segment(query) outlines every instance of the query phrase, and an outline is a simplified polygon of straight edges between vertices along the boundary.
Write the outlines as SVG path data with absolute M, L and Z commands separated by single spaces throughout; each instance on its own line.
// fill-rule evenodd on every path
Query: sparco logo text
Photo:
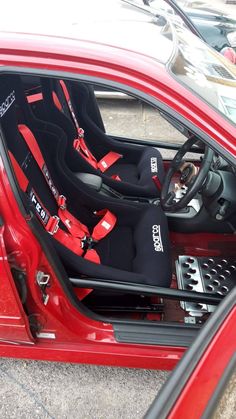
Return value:
M 150 161 L 151 163 L 151 172 L 154 173 L 158 172 L 157 162 L 157 158 L 156 157 L 152 157 Z
M 152 234 L 154 246 L 154 248 L 156 252 L 163 252 L 163 246 L 162 242 L 161 233 L 160 225 L 153 225 L 152 228 Z
M 15 91 L 13 90 L 1 104 L 0 107 L 0 116 L 1 118 L 10 107 L 15 100 Z

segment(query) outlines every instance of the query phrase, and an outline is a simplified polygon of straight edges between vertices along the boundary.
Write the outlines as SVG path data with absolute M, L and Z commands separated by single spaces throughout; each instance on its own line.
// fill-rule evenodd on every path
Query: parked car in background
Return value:
M 236 16 L 230 15 L 211 6 L 204 4 L 204 2 L 198 2 L 184 1 L 178 0 L 177 2 L 180 7 L 183 3 L 183 9 L 188 16 L 193 22 L 207 43 L 220 52 L 223 48 L 228 47 L 232 47 L 236 50 Z
M 134 2 L 148 6 L 154 11 L 167 13 L 180 22 L 184 20 L 184 24 L 188 26 L 189 29 L 193 31 L 195 29 L 190 25 L 193 24 L 199 35 L 202 39 L 219 52 L 220 52 L 234 63 L 236 63 L 236 16 L 230 15 L 200 1 L 180 0 L 134 0 Z

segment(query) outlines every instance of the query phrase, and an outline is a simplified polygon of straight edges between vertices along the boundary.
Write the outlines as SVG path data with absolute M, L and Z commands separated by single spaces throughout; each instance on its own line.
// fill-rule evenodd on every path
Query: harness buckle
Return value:
M 83 240 L 82 238 L 81 241 L 81 246 L 84 251 L 86 251 L 92 249 L 93 247 L 97 242 L 98 241 L 94 240 L 91 236 L 84 236 Z
M 64 195 L 60 195 L 58 198 L 58 204 L 60 208 L 60 209 L 65 210 L 66 208 L 66 197 Z
M 78 138 L 84 138 L 84 130 L 82 128 L 78 128 Z
M 58 231 L 60 218 L 57 216 L 55 215 L 50 218 L 48 223 L 46 227 L 47 232 L 51 235 L 57 234 L 55 233 Z

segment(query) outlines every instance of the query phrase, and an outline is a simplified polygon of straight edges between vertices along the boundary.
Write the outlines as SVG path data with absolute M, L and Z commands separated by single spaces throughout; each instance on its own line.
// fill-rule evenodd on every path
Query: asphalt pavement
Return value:
M 135 419 L 142 418 L 167 376 L 167 372 L 118 368 L 103 367 L 84 365 L 26 361 L 20 360 L 0 359 L 0 418 L 23 419 L 122 419 Z

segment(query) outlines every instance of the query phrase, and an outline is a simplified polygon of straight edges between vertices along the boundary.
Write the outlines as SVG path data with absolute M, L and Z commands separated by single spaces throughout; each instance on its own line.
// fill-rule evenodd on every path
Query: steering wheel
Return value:
M 186 207 L 187 205 L 201 188 L 210 168 L 213 159 L 214 153 L 208 146 L 205 146 L 204 156 L 199 169 L 191 163 L 188 163 L 183 160 L 184 155 L 191 150 L 192 146 L 199 141 L 194 135 L 186 141 L 177 153 L 172 161 L 165 178 L 161 192 L 161 205 L 165 211 L 175 212 Z M 174 190 L 169 192 L 172 176 L 178 172 L 180 172 L 180 178 Z M 187 188 L 186 192 L 180 199 L 176 200 L 176 191 L 184 186 L 188 187 Z

